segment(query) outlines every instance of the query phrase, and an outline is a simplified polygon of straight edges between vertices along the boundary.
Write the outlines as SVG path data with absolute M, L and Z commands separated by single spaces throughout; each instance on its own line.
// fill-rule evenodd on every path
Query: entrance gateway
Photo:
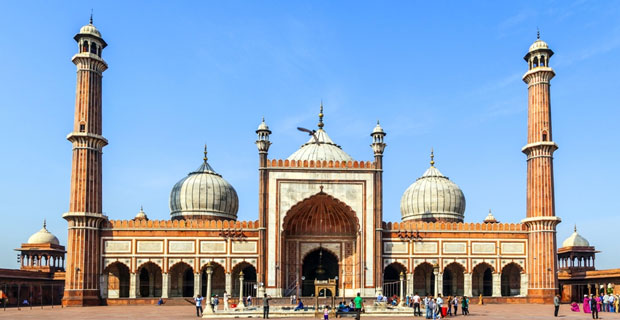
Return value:
M 356 269 L 357 234 L 359 229 L 358 219 L 350 207 L 322 191 L 298 203 L 289 210 L 284 220 L 282 237 L 287 249 L 281 253 L 285 272 L 285 295 L 312 296 L 335 296 L 344 295 L 341 289 L 355 287 L 353 281 L 360 278 L 354 274 Z

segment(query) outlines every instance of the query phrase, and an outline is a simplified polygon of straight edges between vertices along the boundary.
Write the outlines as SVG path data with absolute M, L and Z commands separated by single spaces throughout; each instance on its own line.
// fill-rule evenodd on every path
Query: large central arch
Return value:
M 330 259 L 329 267 L 335 269 L 330 271 L 331 280 L 338 275 L 338 288 L 358 288 L 355 282 L 359 277 L 358 253 L 360 246 L 357 241 L 360 228 L 359 221 L 354 211 L 349 206 L 322 191 L 297 203 L 286 214 L 283 220 L 281 237 L 284 250 L 281 250 L 282 272 L 280 276 L 283 295 L 301 294 L 306 295 L 314 292 L 314 284 L 310 285 L 308 281 L 314 281 L 313 276 L 309 274 L 318 267 L 320 251 L 325 259 Z M 306 280 L 302 282 L 302 275 Z

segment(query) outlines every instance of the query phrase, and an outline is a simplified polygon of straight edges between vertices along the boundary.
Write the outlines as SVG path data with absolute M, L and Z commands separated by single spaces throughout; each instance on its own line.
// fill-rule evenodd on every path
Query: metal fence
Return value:
M 13 282 L 7 283 L 0 282 L 0 307 L 4 309 L 9 308 L 33 308 L 47 306 L 57 306 L 61 307 L 61 301 L 63 296 L 64 286 L 51 283 L 17 283 Z

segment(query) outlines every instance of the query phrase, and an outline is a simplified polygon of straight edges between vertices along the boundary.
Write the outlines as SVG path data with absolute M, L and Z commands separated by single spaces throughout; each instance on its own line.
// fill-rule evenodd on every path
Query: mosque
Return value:
M 536 303 L 549 302 L 557 291 L 556 226 L 561 220 L 555 214 L 554 199 L 553 154 L 557 147 L 552 138 L 549 85 L 555 74 L 548 62 L 554 53 L 543 40 L 535 40 L 524 57 L 527 67 L 523 80 L 527 84 L 528 100 L 527 144 L 522 148 L 527 165 L 527 208 L 522 220 L 511 223 L 499 222 L 491 214 L 481 223 L 464 222 L 466 201 L 462 190 L 438 169 L 432 154 L 429 168 L 404 191 L 401 201 L 401 222 L 383 221 L 383 170 L 383 157 L 386 146 L 386 132 L 379 123 L 369 129 L 369 159 L 354 159 L 328 135 L 321 108 L 316 129 L 307 130 L 310 139 L 285 159 L 269 158 L 271 130 L 264 119 L 255 130 L 258 159 L 259 202 L 256 221 L 237 221 L 238 195 L 233 186 L 225 180 L 226 172 L 217 172 L 208 160 L 206 149 L 202 160 L 197 159 L 197 168 L 181 178 L 170 190 L 170 220 L 149 220 L 144 210 L 126 220 L 111 220 L 102 213 L 102 149 L 109 143 L 102 135 L 102 74 L 109 67 L 102 56 L 106 43 L 92 20 L 75 35 L 77 53 L 71 59 L 77 67 L 77 81 L 74 126 L 67 138 L 72 144 L 72 167 L 69 209 L 62 217 L 69 223 L 63 304 L 69 306 L 127 303 L 151 303 L 159 298 L 223 295 L 224 290 L 234 297 L 267 293 L 273 297 L 300 296 L 352 296 L 358 293 L 368 298 L 378 295 L 431 294 L 501 297 Z

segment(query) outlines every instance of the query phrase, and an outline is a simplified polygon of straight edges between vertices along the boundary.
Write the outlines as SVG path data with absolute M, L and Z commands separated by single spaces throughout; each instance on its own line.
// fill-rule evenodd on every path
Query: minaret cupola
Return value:
M 537 40 L 531 45 L 527 54 L 525 55 L 524 60 L 528 62 L 529 70 L 542 67 L 548 67 L 550 58 L 554 53 L 549 47 L 547 43 L 540 39 L 540 31 L 537 34 Z
M 89 23 L 81 28 L 78 34 L 75 35 L 74 38 L 78 44 L 80 54 L 90 54 L 95 55 L 100 58 L 102 54 L 102 49 L 106 47 L 107 43 L 103 39 L 100 32 L 93 24 L 92 13 L 91 15 Z

